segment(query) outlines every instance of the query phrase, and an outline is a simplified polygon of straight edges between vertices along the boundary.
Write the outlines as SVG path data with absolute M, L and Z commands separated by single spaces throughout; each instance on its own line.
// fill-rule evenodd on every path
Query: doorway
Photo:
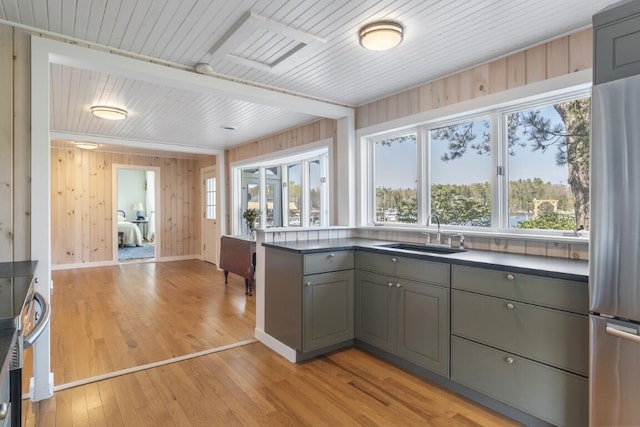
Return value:
M 159 212 L 156 207 L 161 206 L 160 201 L 159 175 L 161 170 L 156 167 L 129 165 L 113 165 L 114 183 L 114 208 L 115 228 L 117 228 L 116 241 L 114 245 L 114 258 L 121 262 L 128 261 L 148 261 L 158 258 L 159 238 L 158 216 Z
M 217 222 L 218 194 L 217 171 L 215 166 L 201 169 L 201 181 L 203 186 L 202 191 L 203 198 L 202 205 L 204 207 L 202 227 L 202 239 L 203 245 L 202 252 L 204 261 L 218 265 L 218 241 Z

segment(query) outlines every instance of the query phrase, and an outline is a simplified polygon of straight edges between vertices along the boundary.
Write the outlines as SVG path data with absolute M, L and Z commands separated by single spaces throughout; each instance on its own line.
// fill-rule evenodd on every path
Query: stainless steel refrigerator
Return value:
M 590 263 L 590 335 L 591 339 L 590 368 L 590 425 L 595 426 L 640 426 L 640 75 L 593 86 L 592 96 Z

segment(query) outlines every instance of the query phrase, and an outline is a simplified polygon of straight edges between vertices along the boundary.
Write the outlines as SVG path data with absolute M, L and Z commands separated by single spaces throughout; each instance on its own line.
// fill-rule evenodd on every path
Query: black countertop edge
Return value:
M 34 274 L 38 261 L 16 261 L 14 262 L 0 262 L 0 278 L 7 278 L 28 276 L 32 276 Z
M 286 242 L 263 243 L 262 246 L 286 250 L 297 253 L 306 254 L 330 251 L 335 251 L 356 249 L 376 253 L 391 253 L 409 258 L 420 259 L 453 264 L 535 275 L 545 277 L 570 280 L 588 283 L 588 262 L 584 260 L 576 260 L 561 258 L 468 249 L 468 251 L 449 254 L 441 254 L 419 253 L 391 248 L 378 247 L 377 245 L 391 243 L 390 241 L 359 238 L 346 238 L 344 239 L 332 239 L 307 242 L 285 243 Z

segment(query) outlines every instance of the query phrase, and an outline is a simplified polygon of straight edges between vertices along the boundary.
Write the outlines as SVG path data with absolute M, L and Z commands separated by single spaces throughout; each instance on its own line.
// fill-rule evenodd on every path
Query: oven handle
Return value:
M 48 303 L 45 297 L 38 292 L 34 292 L 34 299 L 39 303 L 42 308 L 42 312 L 40 317 L 37 323 L 31 332 L 23 338 L 23 343 L 24 349 L 31 347 L 41 334 L 49 322 L 50 318 L 50 308 Z

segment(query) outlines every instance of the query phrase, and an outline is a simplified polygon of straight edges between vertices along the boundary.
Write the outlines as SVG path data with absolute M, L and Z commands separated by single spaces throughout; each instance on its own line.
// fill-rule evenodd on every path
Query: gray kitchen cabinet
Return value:
M 557 425 L 587 425 L 588 401 L 588 323 L 587 310 L 588 288 L 587 283 L 498 270 L 452 265 L 452 318 L 451 379 L 516 408 Z
M 356 265 L 363 269 L 356 269 L 355 298 L 355 337 L 377 348 L 448 378 L 449 372 L 449 290 L 448 286 L 449 268 L 447 264 L 377 254 L 356 252 Z M 363 270 L 365 268 L 377 271 L 392 272 L 396 275 L 385 274 Z M 424 281 L 416 281 L 405 277 L 421 277 Z M 431 278 L 435 278 L 436 284 L 427 283 Z M 410 266 L 405 272 L 402 268 L 403 264 Z
M 452 363 L 451 378 L 457 382 L 553 424 L 561 426 L 588 426 L 588 379 L 526 358 L 465 339 L 451 336 L 451 351 Z
M 354 302 L 353 251 L 331 251 L 308 254 L 303 254 L 287 250 L 266 247 L 265 255 L 265 332 L 276 339 L 299 352 L 304 353 L 352 340 L 354 335 Z
M 593 84 L 599 84 L 634 75 L 640 74 L 640 32 L 640 0 L 634 0 L 617 3 L 607 8 L 593 16 L 594 40 L 594 51 Z

